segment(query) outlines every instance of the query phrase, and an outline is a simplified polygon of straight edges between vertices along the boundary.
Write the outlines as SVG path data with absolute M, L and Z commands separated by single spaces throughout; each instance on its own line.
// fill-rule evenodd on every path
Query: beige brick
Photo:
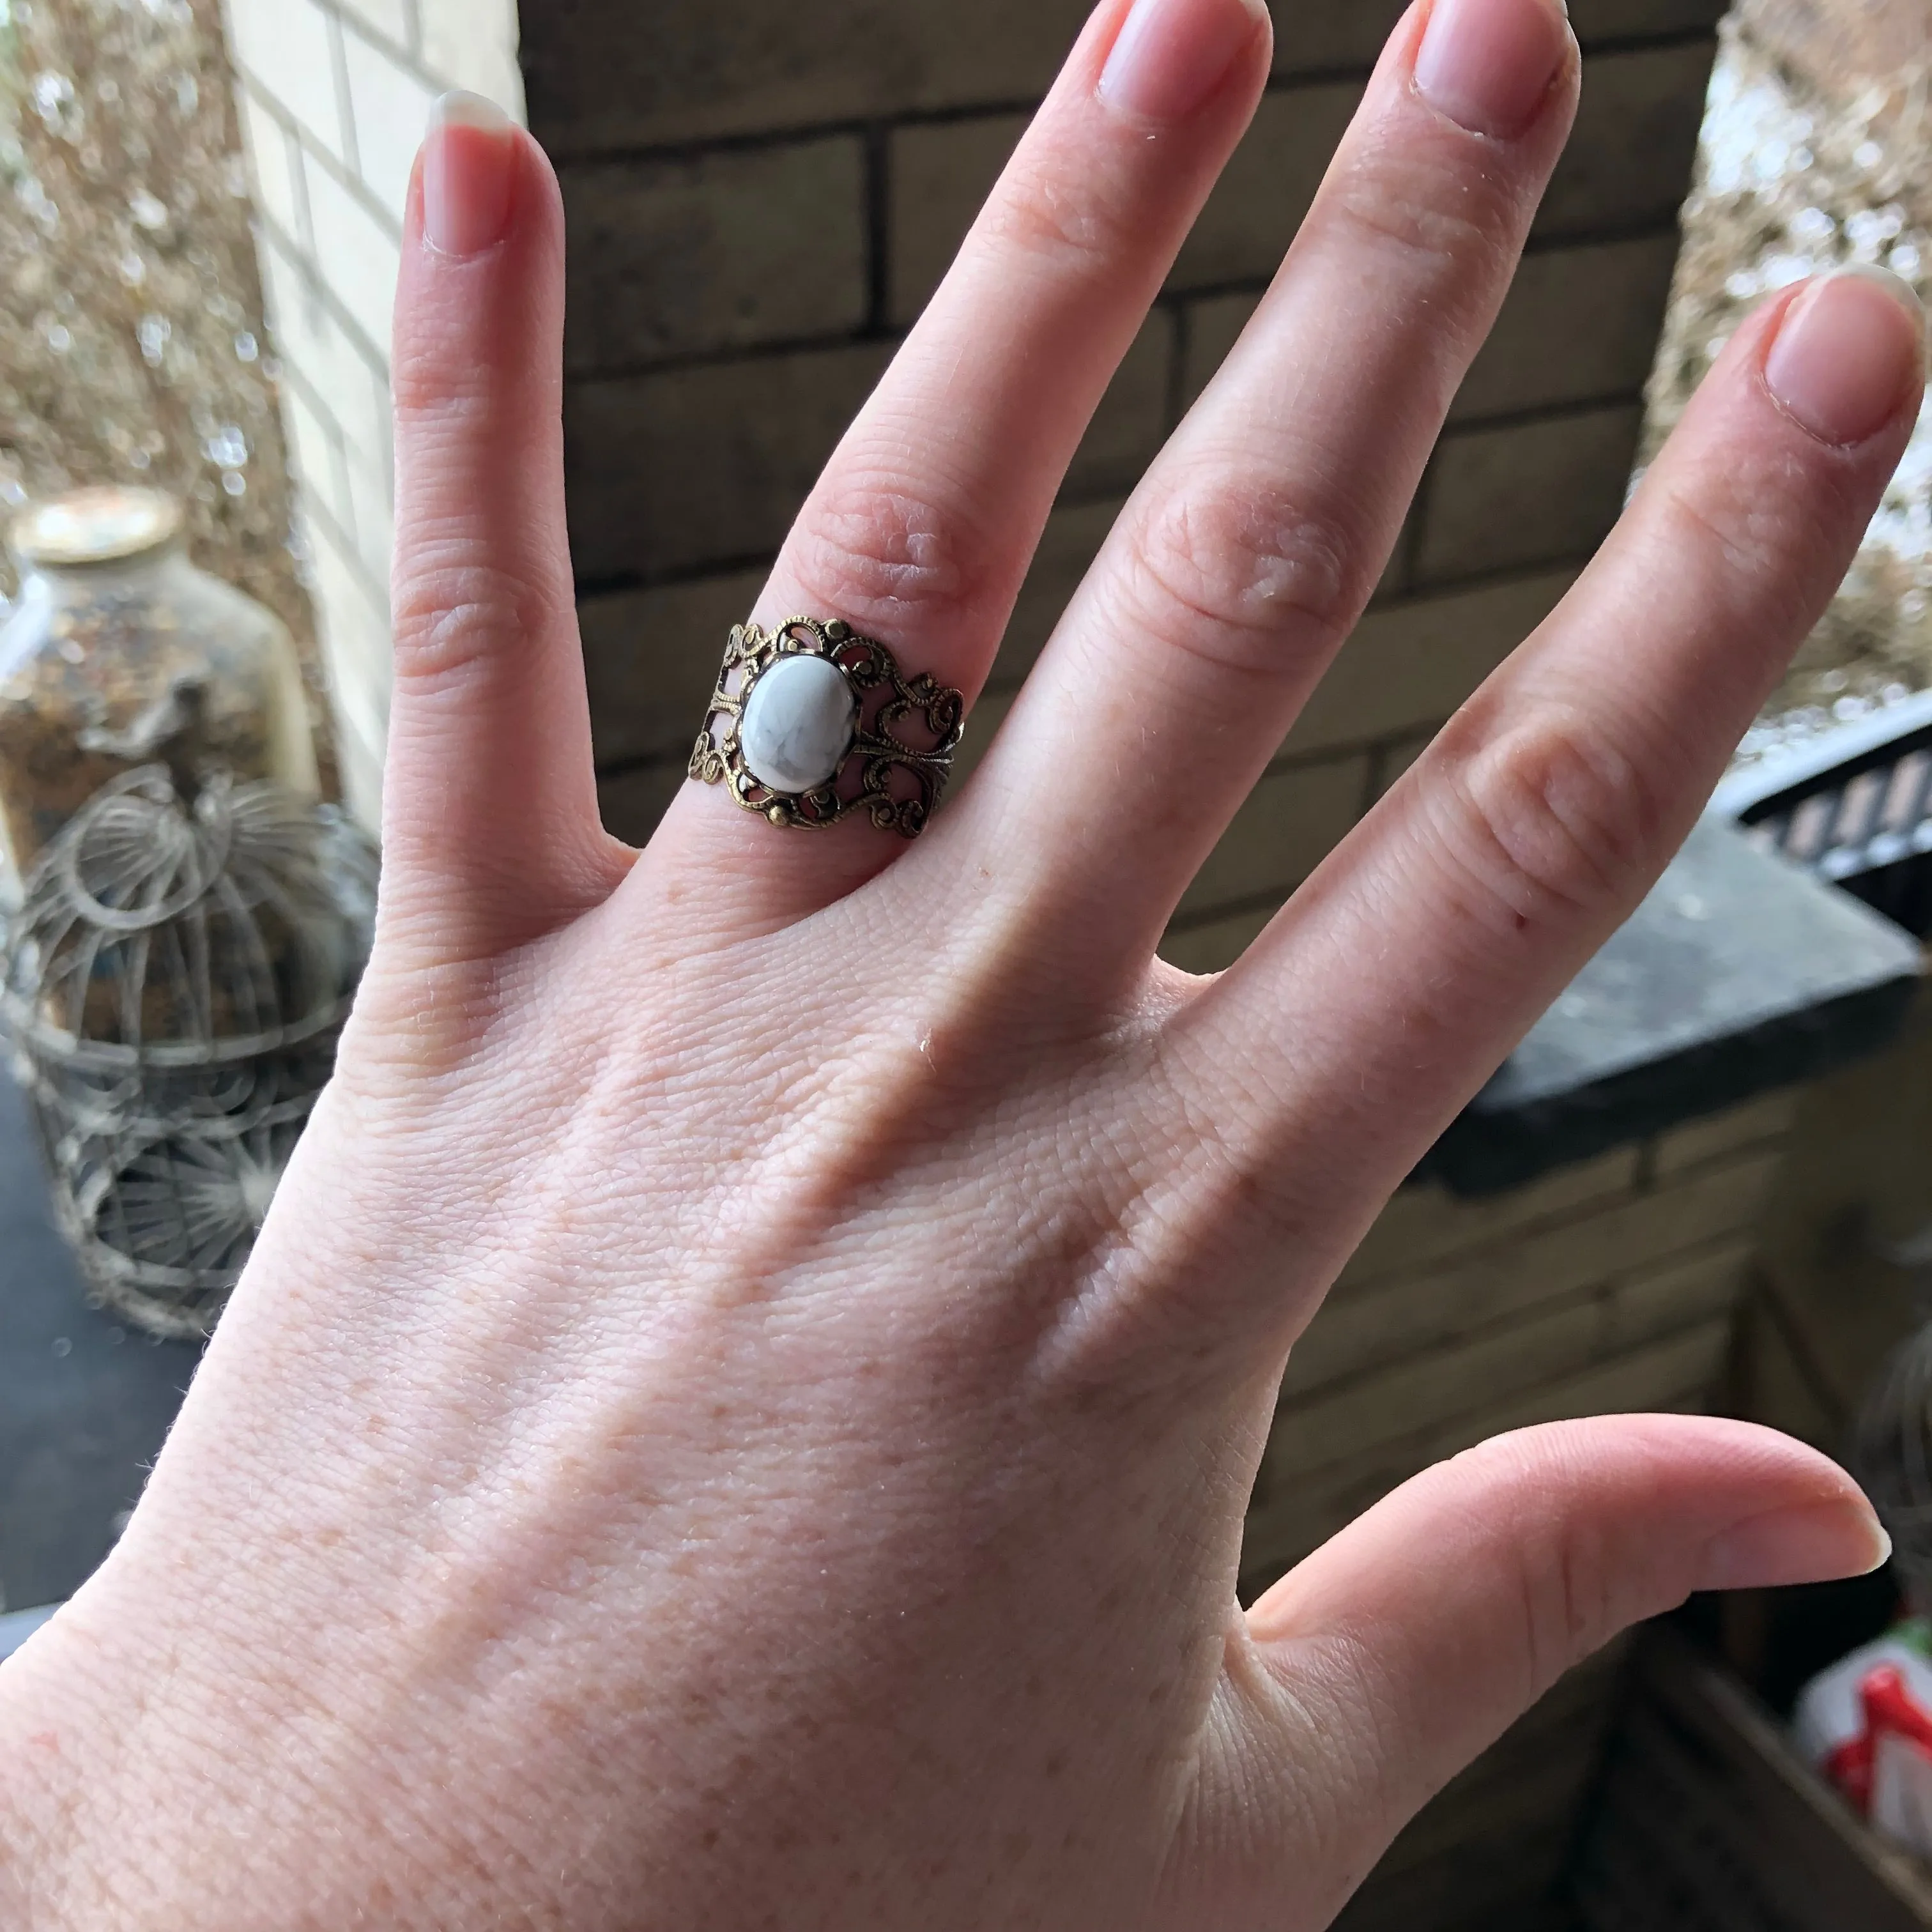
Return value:
M 1244 292 L 1209 297 L 1187 304 L 1185 311 L 1185 346 L 1181 388 L 1186 404 L 1191 407 L 1220 368 L 1254 314 L 1262 298 L 1258 292 Z
M 374 688 L 381 720 L 386 730 L 388 694 L 390 686 L 391 629 L 388 586 L 380 577 L 368 570 L 356 551 L 341 540 L 348 532 L 325 518 L 306 518 L 303 527 L 310 556 L 310 566 L 324 602 L 346 622 L 355 641 L 353 648 L 362 653 L 353 664 L 359 683 Z
M 1518 1804 L 1526 1805 L 1531 1816 L 1550 1816 L 1570 1804 L 1593 1772 L 1628 1642 L 1624 1639 L 1567 1674 L 1488 1751 L 1455 1778 L 1402 1834 L 1376 1869 L 1376 1881 L 1410 1869 L 1480 1836 L 1490 1837 L 1519 1821 Z M 1400 1922 L 1413 1932 L 1414 1919 Z
M 580 580 L 694 569 L 775 551 L 828 456 L 883 370 L 887 352 L 867 344 L 577 384 L 566 398 L 567 461 L 573 552 Z
M 1273 903 L 1168 933 L 1160 947 L 1161 958 L 1184 971 L 1206 976 L 1225 971 L 1236 962 L 1271 922 L 1279 907 Z
M 1757 1099 L 1742 1106 L 1690 1124 L 1660 1137 L 1654 1153 L 1654 1171 L 1660 1179 L 1670 1178 L 1738 1149 L 1756 1147 L 1786 1136 L 1795 1124 L 1804 1090 L 1787 1090 Z
M 399 240 L 365 205 L 310 157 L 304 157 L 304 174 L 317 262 L 327 279 L 328 286 L 371 345 L 386 345 L 390 339 L 400 256 Z
M 391 636 L 387 606 L 370 584 L 358 561 L 342 549 L 318 517 L 304 520 L 310 558 L 308 575 L 321 644 L 347 802 L 361 824 L 372 826 L 380 824 L 383 748 L 386 742 L 391 675 Z
M 1750 1228 L 1765 1196 L 1772 1168 L 1762 1162 L 1749 1162 L 1662 1192 L 1627 1198 L 1601 1211 L 1532 1234 L 1472 1258 L 1372 1288 L 1339 1287 L 1294 1350 L 1283 1387 L 1292 1392 L 1312 1390 L 1372 1372 L 1382 1364 L 1462 1342 L 1462 1338 L 1652 1267 L 1689 1250 Z
M 406 0 L 336 0 L 346 19 L 358 21 L 399 49 L 406 48 L 410 35 L 410 25 Z
M 1028 116 L 1003 114 L 898 128 L 889 144 L 890 311 L 894 320 L 903 325 L 916 319 L 949 268 L 963 239 L 1028 123 Z
M 1732 1324 L 1726 1317 L 1685 1330 L 1646 1348 L 1598 1363 L 1486 1405 L 1480 1411 L 1428 1425 L 1358 1458 L 1320 1470 L 1300 1471 L 1270 1454 L 1246 1526 L 1242 1567 L 1244 1595 L 1288 1567 L 1420 1472 L 1489 1439 L 1517 1430 L 1579 1417 L 1635 1412 L 1695 1412 L 1703 1406 L 1730 1348 Z
M 1641 430 L 1642 410 L 1634 404 L 1568 415 L 1543 422 L 1451 434 L 1438 448 L 1425 487 L 1422 543 L 1418 561 L 1419 578 L 1424 584 L 1586 557 L 1603 542 L 1621 514 Z
M 1618 1273 L 1755 1226 L 1782 1156 L 1751 1154 L 1653 1192 L 1629 1195 L 1629 1178 L 1640 1163 L 1636 1148 L 1621 1148 L 1589 1164 L 1564 1169 L 1513 1195 L 1462 1202 L 1433 1188 L 1404 1188 L 1392 1207 L 1400 1208 L 1410 1194 L 1420 1194 L 1416 1221 L 1420 1221 L 1433 1193 L 1433 1215 L 1404 1229 L 1385 1214 L 1343 1272 L 1337 1297 L 1415 1269 L 1509 1268 L 1523 1242 L 1510 1238 L 1522 1228 L 1547 1220 L 1555 1238 L 1598 1245 L 1613 1258 L 1599 1275 Z
M 1539 574 L 1470 591 L 1437 594 L 1375 608 L 1365 616 L 1312 698 L 1288 741 L 1288 749 L 1300 754 L 1421 730 L 1447 718 L 1560 602 L 1575 579 L 1574 572 Z
M 730 629 L 748 618 L 768 573 L 761 567 L 658 588 L 588 597 L 578 608 L 596 752 L 599 764 L 685 757 L 697 736 Z
M 1169 312 L 1157 310 L 1149 316 L 1114 376 L 1069 470 L 1066 486 L 1068 494 L 1083 496 L 1123 495 L 1132 488 L 1160 450 L 1166 435 L 1172 378 L 1176 350 L 1174 319 Z
M 1544 202 L 1536 231 L 1544 235 L 1635 228 L 1672 219 L 1688 193 L 1714 52 L 1714 41 L 1700 40 L 1681 46 L 1595 56 L 1586 62 L 1582 100 L 1574 134 Z
M 520 120 L 524 114 L 524 86 L 518 58 L 520 10 L 568 33 L 578 26 L 578 9 L 549 5 L 519 8 L 518 0 L 414 0 L 419 26 L 420 58 L 426 70 L 441 88 L 467 89 L 488 98 Z M 645 40 L 654 56 L 663 37 L 638 33 L 635 10 L 626 6 L 616 17 L 628 30 L 633 52 Z M 593 62 L 602 54 L 584 49 L 584 58 Z
M 598 779 L 599 806 L 605 828 L 613 836 L 640 848 L 650 842 L 664 812 L 686 781 L 684 764 L 681 762 L 651 766 Z
M 1301 223 L 1360 97 L 1360 85 L 1352 82 L 1274 92 L 1264 97 L 1250 132 L 1232 160 L 1182 251 L 1171 285 L 1181 290 L 1272 277 Z
M 1632 1352 L 1682 1330 L 1720 1319 L 1735 1319 L 1749 1285 L 1753 1244 L 1748 1240 L 1726 1243 L 1712 1253 L 1644 1274 L 1616 1286 L 1604 1302 L 1604 1328 L 1601 1346 L 1605 1354 Z
M 1696 30 L 1712 31 L 1728 10 L 1730 0 L 1570 0 L 1570 10 L 1576 30 L 1587 46 L 1592 40 L 1679 33 Z
M 1633 241 L 1555 249 L 1531 255 L 1523 262 L 1495 330 L 1459 394 L 1453 414 L 1457 420 L 1641 393 L 1652 368 L 1678 249 L 1676 231 Z
M 1275 38 L 1274 70 L 1276 77 L 1370 68 L 1376 61 L 1387 39 L 1406 10 L 1406 0 L 1303 0 L 1292 4 L 1274 0 Z
M 366 736 L 356 720 L 330 694 L 329 709 L 334 728 L 337 766 L 340 776 L 343 800 L 356 822 L 374 834 L 380 827 L 386 746 L 383 740 Z
M 906 0 L 838 0 L 838 4 L 802 8 L 794 0 L 668 0 L 652 14 L 652 32 L 640 33 L 635 0 L 577 0 L 577 4 L 523 8 L 523 50 L 532 124 L 554 153 L 574 155 L 784 128 L 903 116 L 930 110 L 1007 106 L 1041 98 L 1085 20 L 1087 0 L 982 0 L 974 6 L 904 4 Z
M 1049 518 L 989 680 L 993 688 L 1006 689 L 1018 686 L 1029 674 L 1118 518 L 1123 504 L 1116 498 L 1058 508 Z
M 1594 1300 L 1574 1301 L 1481 1336 L 1458 1347 L 1408 1360 L 1399 1366 L 1326 1395 L 1289 1391 L 1274 1425 L 1267 1453 L 1269 1483 L 1343 1462 L 1408 1435 L 1419 1426 L 1475 1414 L 1499 1399 L 1520 1394 L 1586 1366 L 1594 1358 L 1602 1329 L 1601 1312 Z
M 298 158 L 291 134 L 244 85 L 236 90 L 256 211 L 297 247 L 307 245 L 307 215 L 302 206 Z
M 334 40 L 340 30 L 336 21 L 310 0 L 226 0 L 231 50 L 237 65 L 260 92 L 272 100 L 326 152 L 340 162 L 346 159 L 342 104 L 338 99 Z
M 402 218 L 416 154 L 421 144 L 436 92 L 387 50 L 368 40 L 352 26 L 344 26 L 342 38 L 349 105 L 360 179 L 398 222 Z
M 1636 1148 L 1624 1148 L 1558 1172 L 1509 1193 L 1474 1198 L 1458 1198 L 1438 1184 L 1404 1186 L 1392 1198 L 1343 1274 L 1344 1286 L 1366 1285 L 1499 1244 L 1525 1229 L 1600 1209 L 1630 1196 L 1636 1183 L 1640 1160 Z
M 268 238 L 260 252 L 268 310 L 278 352 L 318 397 L 326 398 L 329 412 L 350 448 L 386 471 L 392 428 L 386 368 L 372 361 L 359 340 L 344 328 L 316 275 Z
M 394 537 L 394 522 L 390 481 L 384 469 L 374 460 L 345 446 L 344 462 L 350 494 L 357 553 L 364 570 L 377 584 L 387 584 L 390 578 Z
M 295 471 L 304 488 L 344 531 L 352 531 L 354 526 L 346 472 L 336 428 L 328 418 L 326 407 L 297 380 L 285 379 L 280 386 L 280 402 Z
M 1232 902 L 1286 892 L 1306 877 L 1356 822 L 1364 797 L 1367 772 L 1366 759 L 1353 758 L 1276 772 L 1260 782 L 1181 902 L 1184 913 L 1204 914 Z
M 568 260 L 568 362 L 573 370 L 616 370 L 689 352 L 848 333 L 864 322 L 868 305 L 863 154 L 857 140 L 844 137 L 682 160 L 566 169 L 562 178 L 571 239 Z

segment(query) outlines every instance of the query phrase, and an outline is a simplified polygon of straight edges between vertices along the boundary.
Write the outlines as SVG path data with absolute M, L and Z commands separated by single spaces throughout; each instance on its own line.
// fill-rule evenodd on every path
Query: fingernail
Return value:
M 1185 118 L 1202 107 L 1226 79 L 1242 53 L 1254 42 L 1268 16 L 1264 0 L 1136 0 L 1102 70 L 1097 91 L 1107 104 L 1132 116 L 1171 122 Z
M 512 208 L 516 156 L 514 124 L 496 104 L 476 94 L 459 91 L 443 94 L 432 109 L 424 152 L 422 182 L 424 231 L 428 242 L 438 252 L 455 256 L 472 256 L 500 242 L 508 228 Z
M 1922 394 L 1924 380 L 1926 311 L 1910 285 L 1886 270 L 1861 264 L 1828 274 L 1799 295 L 1787 311 L 1765 364 L 1765 380 L 1775 400 L 1800 424 L 1826 442 L 1848 446 L 1862 442 L 1886 427 Z
M 1564 0 L 1436 0 L 1415 64 L 1416 88 L 1432 105 L 1470 131 L 1501 138 L 1521 134 L 1536 119 L 1568 56 L 1570 40 Z
M 1702 1591 L 1725 1591 L 1836 1580 L 1871 1574 L 1889 1559 L 1892 1541 L 1868 1506 L 1862 1502 L 1822 1504 L 1780 1511 L 1752 1519 L 1720 1536 L 1706 1548 L 1697 1588 Z

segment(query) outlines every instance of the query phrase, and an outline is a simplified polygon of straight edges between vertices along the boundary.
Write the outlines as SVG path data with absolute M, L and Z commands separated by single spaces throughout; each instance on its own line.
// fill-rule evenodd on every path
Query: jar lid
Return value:
M 166 548 L 178 536 L 183 522 L 182 507 L 175 499 L 158 491 L 110 486 L 74 490 L 26 509 L 13 520 L 9 532 L 10 547 L 22 563 L 56 568 L 129 561 Z

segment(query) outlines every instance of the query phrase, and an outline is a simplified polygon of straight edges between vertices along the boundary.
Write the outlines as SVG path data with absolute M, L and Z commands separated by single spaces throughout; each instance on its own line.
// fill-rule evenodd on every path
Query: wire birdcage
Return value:
M 0 1016 L 37 1119 L 51 1172 L 56 1215 L 98 1300 L 152 1334 L 189 1340 L 209 1332 L 244 1264 L 288 1157 L 333 1066 L 336 1042 L 366 961 L 373 931 L 376 862 L 370 845 L 342 816 L 265 780 L 238 785 L 216 778 L 186 799 L 164 766 L 130 772 L 100 788 L 38 857 L 8 927 Z

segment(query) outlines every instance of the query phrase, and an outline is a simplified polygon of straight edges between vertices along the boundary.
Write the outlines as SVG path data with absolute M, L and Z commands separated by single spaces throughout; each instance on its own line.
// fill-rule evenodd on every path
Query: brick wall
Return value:
M 393 494 L 388 385 L 390 316 L 400 257 L 400 222 L 410 169 L 433 101 L 448 88 L 464 86 L 520 112 L 515 0 L 224 0 L 255 200 L 258 248 L 286 424 L 298 482 L 299 524 L 328 673 L 346 796 L 364 823 L 376 822 L 389 683 L 388 565 Z
M 922 0 L 740 0 L 731 8 L 663 0 L 646 34 L 628 0 L 526 8 L 522 50 L 532 126 L 561 164 L 573 240 L 568 419 L 572 526 L 606 811 L 614 830 L 641 839 L 672 793 L 728 628 L 746 614 L 766 565 L 824 458 L 930 292 L 1084 16 L 1086 0 L 995 0 L 968 9 Z M 1587 65 L 1582 116 L 1496 340 L 1467 383 L 1377 608 L 1176 920 L 1169 956 L 1204 970 L 1226 963 L 1475 684 L 1552 607 L 1621 507 L 1676 250 L 1676 212 L 1689 181 L 1720 0 L 1574 0 Z M 1240 330 L 1312 194 L 1400 0 L 1310 0 L 1281 15 L 1274 83 L 1077 460 L 971 742 L 983 746 L 1126 494 Z
M 1249 1524 L 1244 1590 L 1251 1595 L 1400 1480 L 1502 1430 L 1579 1414 L 1728 1408 L 1738 1310 L 1757 1280 L 1760 1230 L 1790 1154 L 1802 1097 L 1789 1094 L 1761 1101 L 1488 1202 L 1457 1202 L 1435 1187 L 1406 1190 L 1387 1212 L 1294 1353 Z M 1574 1673 L 1411 1826 L 1338 1924 L 1338 1932 L 1510 1932 L 1564 1922 L 1544 1916 L 1592 1779 L 1615 1682 L 1615 1652 Z

